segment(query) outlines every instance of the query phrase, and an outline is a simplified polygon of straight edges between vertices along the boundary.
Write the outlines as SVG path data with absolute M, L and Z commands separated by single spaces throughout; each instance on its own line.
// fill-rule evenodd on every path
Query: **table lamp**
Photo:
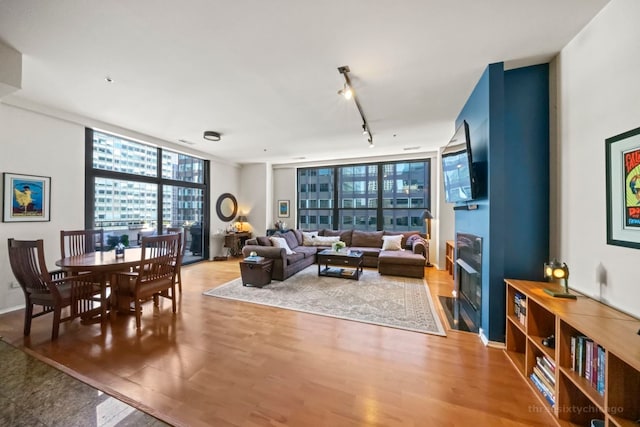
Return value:
M 560 298 L 573 299 L 577 299 L 576 295 L 569 293 L 568 280 L 569 275 L 569 271 L 568 267 L 565 263 L 561 263 L 554 259 L 553 261 L 544 264 L 544 277 L 548 279 L 564 279 L 564 292 L 560 292 L 549 289 L 544 289 L 544 292 L 554 297 Z
M 246 216 L 244 215 L 240 215 L 239 217 L 238 215 L 237 221 L 240 224 L 239 231 L 243 232 L 243 223 L 248 222 L 248 220 Z

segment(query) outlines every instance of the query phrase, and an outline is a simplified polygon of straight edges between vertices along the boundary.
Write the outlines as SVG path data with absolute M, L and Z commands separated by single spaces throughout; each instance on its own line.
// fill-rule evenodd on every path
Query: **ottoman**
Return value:
M 420 254 L 414 254 L 413 252 L 405 250 L 391 251 L 384 250 L 379 252 L 378 261 L 378 270 L 380 274 L 402 276 L 420 278 L 424 278 L 425 257 Z

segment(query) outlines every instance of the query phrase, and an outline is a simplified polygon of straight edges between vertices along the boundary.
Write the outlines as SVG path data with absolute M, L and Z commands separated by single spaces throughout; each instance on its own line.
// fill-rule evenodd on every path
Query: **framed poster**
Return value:
M 278 203 L 278 217 L 281 218 L 287 218 L 290 216 L 289 209 L 289 200 L 279 200 Z
M 4 191 L 3 214 L 3 222 L 27 222 L 50 221 L 50 190 L 51 178 L 47 177 L 9 173 L 3 173 L 3 187 Z
M 607 213 L 607 244 L 640 249 L 640 127 L 606 139 L 606 191 Z

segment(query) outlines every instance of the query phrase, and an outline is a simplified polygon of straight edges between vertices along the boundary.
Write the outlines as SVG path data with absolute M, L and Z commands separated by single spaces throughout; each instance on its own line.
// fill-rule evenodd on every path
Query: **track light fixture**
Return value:
M 363 122 L 362 126 L 363 134 L 367 140 L 370 148 L 374 147 L 372 134 L 369 126 L 356 94 L 353 90 L 351 82 L 348 74 L 350 71 L 349 66 L 343 66 L 338 68 L 339 73 L 343 75 L 345 79 L 345 83 L 342 89 L 338 91 L 338 94 L 343 96 L 347 99 L 353 99 L 361 116 Z

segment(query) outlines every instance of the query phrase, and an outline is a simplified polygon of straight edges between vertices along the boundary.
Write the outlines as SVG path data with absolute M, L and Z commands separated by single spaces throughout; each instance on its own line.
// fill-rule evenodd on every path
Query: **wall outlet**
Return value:
M 20 286 L 17 282 L 13 281 L 9 282 L 9 288 L 13 289 L 20 288 Z

